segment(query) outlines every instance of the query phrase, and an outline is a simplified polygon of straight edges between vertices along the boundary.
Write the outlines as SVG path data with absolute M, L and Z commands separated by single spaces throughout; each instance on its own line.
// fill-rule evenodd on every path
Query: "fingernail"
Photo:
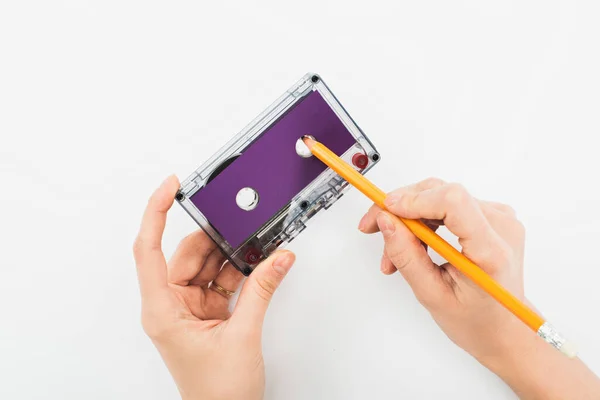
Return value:
M 384 266 L 385 256 L 382 256 L 380 263 L 380 271 L 385 274 Z
M 286 274 L 289 270 L 293 264 L 295 258 L 290 252 L 286 252 L 280 255 L 274 260 L 273 265 L 273 269 L 280 274 Z
M 378 215 L 377 220 L 377 224 L 385 239 L 386 238 L 390 236 L 393 235 L 394 231 L 395 231 L 395 227 L 389 216 L 382 212 Z
M 173 179 L 177 179 L 175 174 L 171 174 L 165 179 L 163 181 L 160 186 L 161 188 L 165 187 L 170 184 Z
M 365 214 L 361 219 L 359 223 L 358 228 L 360 231 L 364 232 L 364 231 L 366 227 L 366 223 L 367 215 L 369 214 Z
M 399 203 L 402 196 L 401 194 L 394 194 L 387 196 L 385 200 L 384 201 L 385 206 L 387 207 L 391 207 Z

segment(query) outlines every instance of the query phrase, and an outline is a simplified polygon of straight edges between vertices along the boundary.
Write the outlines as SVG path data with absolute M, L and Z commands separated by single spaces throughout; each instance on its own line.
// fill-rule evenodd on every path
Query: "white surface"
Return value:
M 432 175 L 464 183 L 476 196 L 512 204 L 528 228 L 526 278 L 528 296 L 558 328 L 579 345 L 581 357 L 600 373 L 598 262 L 595 256 L 600 238 L 598 136 L 600 132 L 599 6 L 597 1 L 372 1 L 355 5 L 340 1 L 270 2 L 62 1 L 3 1 L 0 6 L 0 166 L 2 186 L 0 212 L 0 399 L 176 399 L 177 391 L 159 357 L 140 327 L 138 288 L 130 249 L 147 196 L 170 172 L 185 177 L 308 70 L 318 71 L 382 153 L 382 162 L 368 176 L 388 190 Z M 388 278 L 379 274 L 380 238 L 360 235 L 355 226 L 370 203 L 354 190 L 321 217 L 289 247 L 298 254 L 298 262 L 278 292 L 269 312 L 264 334 L 269 399 L 459 398 L 464 399 L 511 399 L 515 397 L 502 382 L 449 342 L 415 300 L 400 276 Z M 177 206 L 170 215 L 164 248 L 170 254 L 180 238 L 194 229 L 194 223 Z

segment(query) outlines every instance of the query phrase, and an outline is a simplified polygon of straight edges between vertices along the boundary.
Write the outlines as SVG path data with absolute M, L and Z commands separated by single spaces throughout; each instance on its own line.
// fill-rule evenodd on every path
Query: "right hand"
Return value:
M 522 330 L 524 335 L 532 336 L 530 331 L 519 320 L 450 264 L 435 265 L 422 244 L 398 218 L 392 217 L 390 213 L 409 219 L 421 219 L 434 230 L 442 224 L 457 236 L 464 254 L 518 298 L 524 302 L 523 266 L 525 230 L 510 207 L 503 204 L 479 201 L 474 198 L 460 185 L 446 183 L 438 179 L 432 178 L 411 186 L 399 189 L 389 194 L 386 200 L 387 213 L 374 205 L 361 220 L 360 229 L 366 233 L 382 232 L 385 242 L 385 248 L 381 266 L 382 273 L 389 274 L 399 270 L 413 290 L 417 298 L 430 312 L 437 323 L 453 342 L 480 360 L 486 360 L 502 354 L 511 345 L 512 330 Z
M 434 230 L 442 224 L 458 237 L 463 253 L 514 295 L 525 302 L 523 279 L 524 229 L 511 208 L 503 204 L 480 201 L 474 198 L 460 185 L 446 183 L 438 179 L 430 179 L 390 193 L 385 202 L 388 213 L 374 205 L 362 219 L 358 229 L 366 233 L 382 232 L 385 244 L 381 267 L 382 273 L 391 274 L 398 270 L 411 287 L 417 298 L 429 311 L 437 323 L 452 341 L 478 359 L 482 364 L 501 377 L 523 399 L 600 399 L 600 380 L 578 359 L 570 359 L 546 343 L 523 323 L 450 264 L 436 265 L 428 255 L 426 247 L 394 215 L 409 219 L 421 219 Z

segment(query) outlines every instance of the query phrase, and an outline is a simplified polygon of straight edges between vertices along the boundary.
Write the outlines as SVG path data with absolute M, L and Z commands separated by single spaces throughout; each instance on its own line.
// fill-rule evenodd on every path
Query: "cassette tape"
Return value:
M 310 219 L 322 210 L 326 210 L 339 199 L 348 188 L 348 183 L 316 158 L 303 156 L 296 148 L 303 135 L 311 135 L 363 174 L 372 168 L 380 159 L 380 154 L 339 102 L 319 75 L 310 73 L 305 76 L 226 144 L 212 157 L 183 182 L 175 199 L 220 248 L 232 264 L 246 276 L 250 274 L 258 263 L 277 249 L 292 241 L 306 226 Z

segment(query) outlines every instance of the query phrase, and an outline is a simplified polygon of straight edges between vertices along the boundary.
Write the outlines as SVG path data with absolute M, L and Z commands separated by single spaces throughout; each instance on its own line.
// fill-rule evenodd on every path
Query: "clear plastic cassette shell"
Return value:
M 213 172 L 234 156 L 242 153 L 259 136 L 297 103 L 313 91 L 318 91 L 357 142 L 342 155 L 342 159 L 353 166 L 353 156 L 364 153 L 368 158 L 367 165 L 360 168 L 354 165 L 357 170 L 364 174 L 380 161 L 380 154 L 329 89 L 320 76 L 313 73 L 308 73 L 234 137 L 183 182 L 175 198 L 184 209 L 200 226 L 220 248 L 231 263 L 245 275 L 249 275 L 260 261 L 267 257 L 277 249 L 289 243 L 306 228 L 308 221 L 321 210 L 327 209 L 341 197 L 348 188 L 348 183 L 336 173 L 328 168 L 298 194 L 255 233 L 241 245 L 234 248 L 222 237 L 190 199 L 196 192 L 206 185 Z

